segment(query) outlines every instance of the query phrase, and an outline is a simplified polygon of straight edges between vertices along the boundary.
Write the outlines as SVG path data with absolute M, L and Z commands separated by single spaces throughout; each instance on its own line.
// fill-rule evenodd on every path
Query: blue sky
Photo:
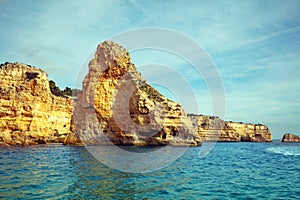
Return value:
M 124 31 L 137 28 L 152 27 L 159 27 L 175 30 L 193 39 L 204 48 L 215 63 L 223 80 L 226 96 L 226 120 L 241 121 L 255 123 L 264 123 L 270 127 L 274 138 L 281 138 L 282 134 L 290 132 L 300 135 L 300 14 L 300 1 L 193 1 L 89 1 L 39 1 L 0 0 L 0 23 L 1 27 L 0 36 L 0 62 L 21 62 L 42 68 L 49 74 L 50 79 L 55 80 L 60 87 L 73 86 L 82 65 L 98 43 Z M 182 62 L 171 59 L 172 55 L 148 51 L 141 53 L 137 52 L 132 54 L 132 60 L 138 66 L 150 63 L 162 63 L 169 66 L 174 66 L 179 73 L 189 79 L 199 101 L 200 113 L 211 114 L 211 101 L 209 92 L 201 78 L 197 81 L 193 73 L 186 68 Z M 189 107 L 188 103 L 182 103 L 188 112 L 193 112 L 193 108 Z M 173 77 L 162 77 L 171 82 Z M 152 76 L 158 79 L 158 75 L 153 71 Z M 145 76 L 151 78 L 151 72 Z M 177 87 L 175 83 L 173 90 Z

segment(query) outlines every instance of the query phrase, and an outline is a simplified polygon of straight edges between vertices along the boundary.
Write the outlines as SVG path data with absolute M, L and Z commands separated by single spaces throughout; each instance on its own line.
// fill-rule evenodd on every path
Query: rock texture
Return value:
M 101 144 L 134 145 L 142 146 L 149 145 L 164 145 L 168 144 L 179 145 L 197 145 L 201 144 L 201 139 L 193 130 L 192 123 L 185 113 L 181 106 L 177 103 L 167 99 L 155 89 L 146 83 L 131 62 L 129 54 L 124 48 L 117 44 L 109 41 L 106 41 L 98 45 L 95 56 L 89 63 L 89 71 L 83 82 L 82 94 L 78 96 L 74 114 L 74 120 L 77 132 L 73 135 L 69 135 L 66 144 L 78 143 L 77 137 L 85 144 Z
M 6 63 L 1 65 L 0 66 L 0 117 L 0 145 L 8 144 L 9 145 L 26 145 L 50 142 L 62 142 L 64 138 L 70 131 L 71 123 L 72 107 L 71 100 L 68 98 L 55 96 L 51 94 L 49 86 L 48 75 L 40 69 L 19 63 Z
M 284 135 L 282 139 L 282 142 L 300 142 L 300 136 L 295 135 L 290 133 L 288 133 Z
M 205 141 L 231 142 L 272 142 L 272 136 L 268 127 L 264 125 L 260 124 L 245 124 L 241 122 L 224 121 L 215 116 L 193 115 L 189 115 L 192 121 L 194 121 L 194 125 L 197 126 L 197 132 L 200 137 Z
M 49 87 L 48 75 L 40 69 L 19 63 L 7 63 L 0 65 L 0 145 L 22 145 L 41 144 L 49 142 L 63 142 L 68 145 L 101 144 L 134 145 L 140 146 L 153 145 L 189 145 L 196 146 L 201 144 L 202 140 L 207 141 L 238 142 L 242 141 L 255 142 L 272 142 L 272 136 L 268 127 L 261 124 L 248 124 L 224 121 L 215 116 L 193 115 L 187 115 L 179 104 L 166 98 L 144 80 L 131 62 L 129 54 L 124 48 L 117 44 L 110 41 L 106 41 L 98 45 L 94 58 L 89 62 L 89 71 L 84 80 L 82 91 L 77 98 L 77 102 L 73 112 L 72 99 L 65 97 L 59 97 L 52 94 Z M 299 136 L 286 135 L 282 141 L 299 141 Z

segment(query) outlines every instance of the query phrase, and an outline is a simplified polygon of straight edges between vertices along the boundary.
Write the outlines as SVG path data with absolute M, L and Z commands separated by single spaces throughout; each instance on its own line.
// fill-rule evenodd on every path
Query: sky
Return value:
M 0 0 L 0 62 L 20 62 L 38 67 L 46 71 L 59 87 L 73 87 L 80 76 L 81 70 L 99 43 L 123 32 L 135 29 L 149 27 L 157 27 L 176 31 L 192 39 L 203 48 L 215 65 L 223 82 L 226 99 L 226 107 L 225 120 L 241 121 L 252 123 L 260 123 L 268 125 L 274 138 L 281 138 L 284 133 L 290 132 L 300 135 L 300 14 L 300 1 L 295 0 L 279 1 L 275 0 L 255 1 L 197 1 L 156 1 L 126 1 L 120 0 L 104 1 L 54 0 L 50 1 L 12 0 Z M 148 81 L 162 91 L 167 96 L 176 100 L 183 96 L 187 99 L 182 103 L 187 112 L 191 113 L 197 110 L 188 103 L 188 99 L 196 96 L 198 104 L 197 113 L 211 114 L 212 108 L 211 95 L 204 78 L 194 73 L 190 64 L 169 53 L 156 50 L 130 52 L 132 61 Z M 164 73 L 160 70 L 150 70 L 144 65 L 156 63 L 169 67 L 164 69 L 173 69 L 177 74 L 185 79 L 193 90 L 192 94 L 178 85 L 170 73 Z M 161 85 L 160 79 L 171 84 L 167 86 Z

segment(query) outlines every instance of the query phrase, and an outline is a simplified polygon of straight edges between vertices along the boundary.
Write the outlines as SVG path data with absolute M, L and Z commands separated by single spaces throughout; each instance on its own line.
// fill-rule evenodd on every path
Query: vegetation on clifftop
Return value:
M 53 80 L 49 80 L 49 86 L 52 94 L 56 96 L 66 97 L 67 96 L 71 96 L 75 97 L 82 91 L 78 89 L 72 89 L 68 87 L 64 87 L 66 88 L 63 90 L 60 89 Z

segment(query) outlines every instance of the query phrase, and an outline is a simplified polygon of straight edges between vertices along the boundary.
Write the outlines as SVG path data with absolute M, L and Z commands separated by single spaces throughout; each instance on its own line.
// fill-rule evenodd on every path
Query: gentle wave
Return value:
M 275 147 L 267 148 L 266 150 L 269 152 L 283 155 L 288 156 L 300 156 L 300 146 L 282 146 L 280 147 Z
M 300 144 L 262 143 L 217 143 L 212 150 L 206 157 L 199 159 L 198 155 L 201 147 L 190 148 L 177 160 L 164 168 L 155 171 L 144 173 L 128 173 L 112 169 L 103 164 L 91 155 L 89 151 L 83 147 L 56 146 L 50 145 L 23 147 L 0 148 L 0 199 L 123 199 L 288 199 L 299 199 L 300 167 L 299 162 L 300 156 L 285 156 L 281 154 L 294 155 L 300 155 Z M 129 147 L 125 150 L 129 149 L 135 152 L 153 152 L 153 147 Z M 125 159 L 120 159 L 117 164 L 122 165 L 129 164 Z M 149 158 L 147 165 L 155 164 L 156 160 Z

